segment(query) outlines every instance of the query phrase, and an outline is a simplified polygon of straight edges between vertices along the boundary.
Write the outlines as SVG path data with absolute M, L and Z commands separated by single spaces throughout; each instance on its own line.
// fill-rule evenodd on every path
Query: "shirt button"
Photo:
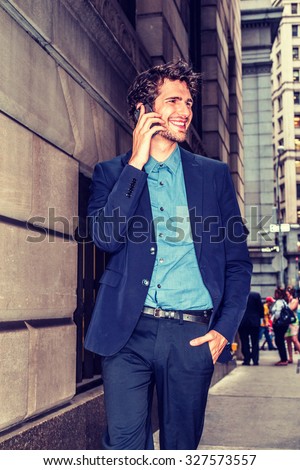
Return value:
M 165 165 L 162 163 L 158 166 L 163 167 Z
M 147 279 L 143 279 L 142 282 L 143 285 L 148 286 L 149 286 L 149 280 Z
M 161 288 L 161 284 L 159 284 L 158 283 L 157 288 Z
M 162 238 L 163 237 L 163 233 L 159 233 L 159 237 Z
M 163 263 L 164 261 L 163 257 L 162 259 L 161 257 L 159 260 L 160 263 Z
M 164 211 L 164 208 L 162 207 L 160 207 L 160 211 Z
M 164 182 L 162 181 L 161 180 L 159 184 L 162 186 L 164 185 Z

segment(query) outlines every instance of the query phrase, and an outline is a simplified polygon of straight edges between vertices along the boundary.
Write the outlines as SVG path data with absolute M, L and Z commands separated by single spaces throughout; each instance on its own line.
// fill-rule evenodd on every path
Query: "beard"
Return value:
M 161 136 L 173 142 L 181 143 L 185 141 L 186 139 L 187 132 L 181 133 L 183 132 L 178 132 L 167 129 L 169 130 L 160 131 L 157 133 Z

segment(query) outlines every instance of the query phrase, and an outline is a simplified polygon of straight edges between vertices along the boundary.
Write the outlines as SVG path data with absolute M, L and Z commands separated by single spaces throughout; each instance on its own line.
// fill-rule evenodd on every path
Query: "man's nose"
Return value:
M 178 112 L 180 115 L 185 117 L 189 117 L 192 112 L 192 111 L 189 105 L 183 102 L 180 102 L 178 106 Z

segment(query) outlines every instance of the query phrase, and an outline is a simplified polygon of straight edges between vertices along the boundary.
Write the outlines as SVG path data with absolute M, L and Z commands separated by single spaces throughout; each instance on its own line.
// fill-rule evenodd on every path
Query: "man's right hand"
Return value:
M 135 128 L 133 132 L 133 140 L 132 155 L 128 163 L 129 164 L 141 170 L 147 162 L 150 156 L 150 152 L 151 140 L 154 134 L 161 130 L 165 130 L 165 126 L 160 114 L 153 112 L 145 113 L 145 106 L 141 103 L 138 104 L 138 109 L 140 109 L 140 115 L 137 123 Z

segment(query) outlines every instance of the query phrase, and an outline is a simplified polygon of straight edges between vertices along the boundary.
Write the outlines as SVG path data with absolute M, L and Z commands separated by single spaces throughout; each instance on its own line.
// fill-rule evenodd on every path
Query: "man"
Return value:
M 200 76 L 193 72 L 185 62 L 180 61 L 155 67 L 137 76 L 128 94 L 129 112 L 135 123 L 132 150 L 126 154 L 96 165 L 94 173 L 89 206 L 93 238 L 96 245 L 111 254 L 109 262 L 103 275 L 93 315 L 86 338 L 86 348 L 103 356 L 102 369 L 108 427 L 104 445 L 106 449 L 153 449 L 151 418 L 152 393 L 155 386 L 157 392 L 160 435 L 160 449 L 196 449 L 202 433 L 207 396 L 215 362 L 229 351 L 225 347 L 234 337 L 245 308 L 249 289 L 251 266 L 245 241 L 246 237 L 228 168 L 225 164 L 192 154 L 179 147 L 178 143 L 184 142 L 192 119 L 192 106 Z
M 246 310 L 238 331 L 240 336 L 242 352 L 244 359 L 243 365 L 249 366 L 252 358 L 253 365 L 259 366 L 259 337 L 260 327 L 261 321 L 264 316 L 264 309 L 261 297 L 258 292 L 250 292 L 249 295 Z M 251 347 L 250 344 L 250 339 L 251 341 Z

